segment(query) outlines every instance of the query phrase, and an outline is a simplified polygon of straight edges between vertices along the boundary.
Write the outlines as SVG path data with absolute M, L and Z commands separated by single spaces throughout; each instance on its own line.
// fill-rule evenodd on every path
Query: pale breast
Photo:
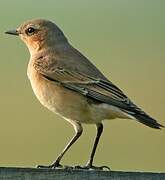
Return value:
M 34 93 L 38 99 L 41 103 L 43 105 L 49 109 L 53 111 L 55 111 L 54 107 L 52 105 L 53 101 L 52 97 L 55 97 L 53 96 L 52 95 L 52 91 L 49 90 L 51 90 L 48 83 L 47 82 L 40 74 L 36 72 L 36 71 L 32 65 L 32 61 L 30 61 L 28 67 L 28 72 L 27 70 L 28 77 L 30 81 L 32 88 L 34 92 Z
M 28 69 L 27 73 L 34 93 L 38 99 L 41 103 L 43 105 L 53 112 L 58 114 L 64 117 L 65 118 L 74 120 L 82 122 L 89 121 L 91 114 L 89 106 L 87 101 L 86 98 L 73 91 L 66 89 L 61 86 L 46 79 L 41 75 L 34 69 L 32 61 L 30 61 L 28 67 Z

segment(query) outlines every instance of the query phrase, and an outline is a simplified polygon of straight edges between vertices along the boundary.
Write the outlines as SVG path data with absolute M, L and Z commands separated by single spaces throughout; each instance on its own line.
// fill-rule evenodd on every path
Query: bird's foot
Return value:
M 106 170 L 111 171 L 111 169 L 107 166 L 103 166 L 97 167 L 99 166 L 88 165 L 88 164 L 85 166 L 80 167 L 82 166 L 75 166 L 75 169 L 79 169 L 90 170 L 99 170 L 103 171 Z
M 78 166 L 80 165 L 76 166 L 63 166 L 60 164 L 58 163 L 60 162 L 55 162 L 52 164 L 47 166 L 43 165 L 38 165 L 37 168 L 41 168 L 42 170 L 42 168 L 49 169 L 77 169 L 92 170 L 98 170 L 102 171 L 106 170 L 111 171 L 111 169 L 107 166 L 103 166 L 97 167 L 99 166 L 94 166 L 91 164 L 86 163 L 88 164 L 84 166 Z
M 63 168 L 63 166 L 57 162 L 55 162 L 52 164 L 47 166 L 45 165 L 37 165 L 37 168 L 41 168 L 42 169 L 43 168 L 50 169 Z
M 65 169 L 70 170 L 71 169 L 75 169 L 75 167 L 73 166 L 62 165 L 58 163 L 59 164 L 54 163 L 52 164 L 47 166 L 43 165 L 38 165 L 37 168 L 43 169 L 41 168 L 45 169 L 43 168 L 48 169 Z

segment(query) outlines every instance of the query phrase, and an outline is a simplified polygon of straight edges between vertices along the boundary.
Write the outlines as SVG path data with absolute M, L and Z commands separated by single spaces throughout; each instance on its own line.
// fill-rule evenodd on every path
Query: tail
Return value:
M 134 114 L 133 116 L 140 122 L 152 128 L 157 129 L 165 128 L 164 126 L 160 124 L 154 119 L 145 113 L 143 114 L 138 113 L 140 114 Z

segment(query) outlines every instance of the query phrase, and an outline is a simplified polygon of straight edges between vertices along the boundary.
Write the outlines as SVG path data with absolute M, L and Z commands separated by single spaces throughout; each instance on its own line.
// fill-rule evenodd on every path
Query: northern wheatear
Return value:
M 139 108 L 116 86 L 103 75 L 86 57 L 73 47 L 72 47 L 63 33 L 55 24 L 47 20 L 39 19 L 31 20 L 24 23 L 18 28 L 16 30 L 8 31 L 6 33 L 20 36 L 27 46 L 30 52 L 31 57 L 28 66 L 27 73 L 31 83 L 33 91 L 41 103 L 43 105 L 53 112 L 58 114 L 71 123 L 76 131 L 74 136 L 54 162 L 49 166 L 37 166 L 41 168 L 55 168 L 61 166 L 60 161 L 65 153 L 70 147 L 81 135 L 83 130 L 82 123 L 95 124 L 97 128 L 97 133 L 91 155 L 85 167 L 87 169 L 93 169 L 98 168 L 103 170 L 104 166 L 98 167 L 93 166 L 93 160 L 98 142 L 103 130 L 102 120 L 107 119 L 113 119 L 117 118 L 132 119 L 136 120 L 152 128 L 159 129 L 163 126 Z

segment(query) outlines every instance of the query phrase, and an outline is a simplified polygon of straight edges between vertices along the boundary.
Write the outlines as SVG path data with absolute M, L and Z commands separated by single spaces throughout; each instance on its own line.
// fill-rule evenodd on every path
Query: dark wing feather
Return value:
M 42 67 L 43 64 L 41 62 L 40 64 L 36 63 L 37 64 L 34 64 L 35 69 L 47 79 L 53 82 L 58 83 L 62 86 L 66 88 L 76 92 L 93 100 L 97 100 L 101 103 L 105 103 L 119 108 L 124 112 L 128 113 L 134 117 L 140 122 L 153 128 L 157 128 L 158 129 L 163 126 L 157 123 L 157 121 L 149 116 L 143 111 L 139 108 L 133 103 L 131 101 L 121 90 L 112 83 L 109 81 L 104 80 L 99 78 L 92 77 L 82 73 L 74 71 L 71 71 L 58 67 L 55 69 L 48 69 L 45 71 L 46 68 Z
M 50 73 L 49 71 L 45 72 L 41 71 L 40 72 L 44 77 L 52 81 L 57 82 L 63 86 L 64 87 L 77 92 L 89 98 L 95 99 L 101 103 L 106 103 L 110 105 L 116 106 L 124 111 L 128 111 L 130 114 L 134 114 L 141 111 L 137 106 L 132 103 L 122 91 L 113 84 L 111 82 L 100 79 L 95 79 L 97 78 L 87 76 L 87 75 L 76 72 L 68 71 L 64 69 L 60 68 L 55 68 L 57 69 Z

